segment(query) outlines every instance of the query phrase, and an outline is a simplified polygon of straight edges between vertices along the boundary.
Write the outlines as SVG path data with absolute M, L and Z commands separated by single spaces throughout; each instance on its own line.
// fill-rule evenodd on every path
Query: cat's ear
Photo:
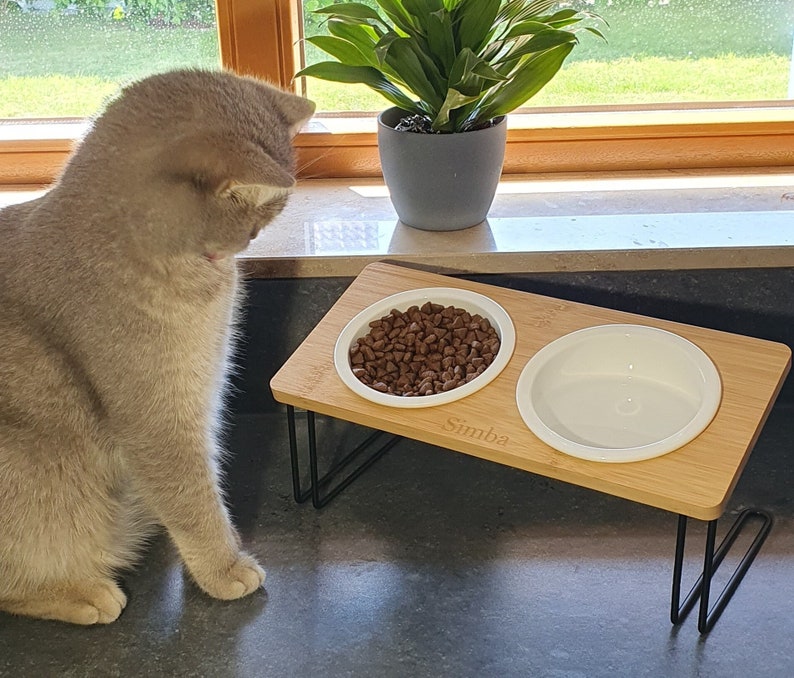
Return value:
M 295 136 L 299 131 L 305 122 L 311 118 L 315 110 L 315 103 L 308 99 L 283 91 L 278 91 L 277 101 L 277 105 L 280 111 L 288 123 L 291 135 Z
M 291 187 L 283 187 L 264 184 L 240 184 L 232 182 L 225 188 L 220 190 L 219 195 L 222 197 L 237 197 L 255 207 L 260 207 L 276 200 L 287 196 L 291 192 Z
M 262 148 L 252 143 L 229 137 L 222 134 L 205 134 L 180 137 L 165 148 L 162 155 L 168 173 L 182 180 L 188 181 L 206 191 L 217 195 L 226 194 L 233 187 L 249 187 L 242 191 L 258 203 L 267 192 L 255 192 L 252 187 L 284 192 L 295 186 L 294 178 L 274 161 Z

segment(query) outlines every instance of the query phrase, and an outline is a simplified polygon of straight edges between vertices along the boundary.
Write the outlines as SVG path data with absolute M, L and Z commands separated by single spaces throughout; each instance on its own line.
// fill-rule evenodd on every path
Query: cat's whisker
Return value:
M 306 162 L 300 165 L 296 169 L 296 175 L 303 179 L 312 177 L 305 175 L 305 170 L 320 161 L 330 156 L 331 153 L 330 150 L 315 156 Z
M 316 178 L 321 175 L 316 175 L 306 174 L 305 170 L 320 161 L 330 156 L 335 149 L 343 145 L 341 141 L 333 144 L 329 144 L 324 152 L 316 155 L 298 166 L 296 170 L 296 175 L 301 179 L 309 179 Z

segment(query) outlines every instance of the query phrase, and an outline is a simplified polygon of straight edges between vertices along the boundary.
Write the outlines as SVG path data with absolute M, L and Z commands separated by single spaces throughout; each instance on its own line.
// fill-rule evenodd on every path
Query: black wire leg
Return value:
M 400 440 L 400 436 L 390 435 L 382 431 L 375 431 L 360 444 L 333 465 L 320 477 L 319 473 L 315 421 L 315 413 L 307 410 L 307 436 L 309 463 L 309 487 L 302 490 L 295 417 L 295 407 L 287 405 L 287 413 L 293 487 L 293 494 L 296 502 L 302 503 L 311 497 L 313 506 L 321 509 L 369 468 Z M 387 440 L 356 466 L 345 476 L 337 480 L 348 467 L 383 436 L 389 436 Z M 331 486 L 336 479 L 336 484 Z
M 698 629 L 701 634 L 709 632 L 725 608 L 759 551 L 773 525 L 773 518 L 767 511 L 754 509 L 747 509 L 740 514 L 715 551 L 717 519 L 708 522 L 704 558 L 703 570 L 682 604 L 680 599 L 687 517 L 679 514 L 674 565 L 671 608 L 671 623 L 676 624 L 681 623 L 700 598 L 698 621 Z M 711 608 L 709 610 L 709 597 L 712 578 L 737 538 L 751 518 L 761 519 L 761 524 L 752 543 Z

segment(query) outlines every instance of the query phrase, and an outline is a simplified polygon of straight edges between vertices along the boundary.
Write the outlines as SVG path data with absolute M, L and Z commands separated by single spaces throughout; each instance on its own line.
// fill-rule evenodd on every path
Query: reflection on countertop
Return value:
M 766 267 L 794 265 L 794 173 L 690 175 L 672 171 L 639 177 L 618 176 L 594 178 L 577 176 L 542 178 L 510 177 L 502 182 L 487 221 L 459 232 L 426 232 L 398 222 L 384 185 L 374 180 L 311 180 L 299 184 L 285 212 L 269 226 L 241 257 L 253 277 L 318 277 L 355 276 L 367 264 L 381 259 L 423 265 L 442 271 L 489 273 L 597 270 L 636 270 L 685 268 Z

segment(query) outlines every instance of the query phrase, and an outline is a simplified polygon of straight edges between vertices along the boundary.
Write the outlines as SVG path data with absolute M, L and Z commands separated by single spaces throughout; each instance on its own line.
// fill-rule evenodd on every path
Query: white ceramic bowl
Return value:
M 334 352 L 334 364 L 341 379 L 350 389 L 367 400 L 383 405 L 401 408 L 420 408 L 440 405 L 461 399 L 481 389 L 493 380 L 507 365 L 515 347 L 515 330 L 511 318 L 499 304 L 484 295 L 462 289 L 442 287 L 415 289 L 395 294 L 380 300 L 360 312 L 347 324 L 338 337 Z M 363 384 L 352 372 L 349 353 L 358 338 L 365 336 L 370 331 L 369 322 L 387 316 L 392 309 L 403 311 L 414 305 L 421 306 L 428 301 L 446 306 L 452 305 L 473 314 L 477 313 L 488 319 L 500 338 L 500 349 L 490 366 L 477 378 L 448 392 L 430 395 L 406 397 L 379 392 Z
M 681 336 L 648 326 L 617 324 L 586 328 L 566 335 L 545 346 L 528 361 L 517 382 L 516 399 L 519 411 L 527 426 L 542 440 L 559 451 L 584 459 L 606 462 L 624 462 L 644 460 L 668 453 L 690 442 L 706 428 L 717 411 L 721 398 L 721 381 L 715 365 L 701 349 Z

